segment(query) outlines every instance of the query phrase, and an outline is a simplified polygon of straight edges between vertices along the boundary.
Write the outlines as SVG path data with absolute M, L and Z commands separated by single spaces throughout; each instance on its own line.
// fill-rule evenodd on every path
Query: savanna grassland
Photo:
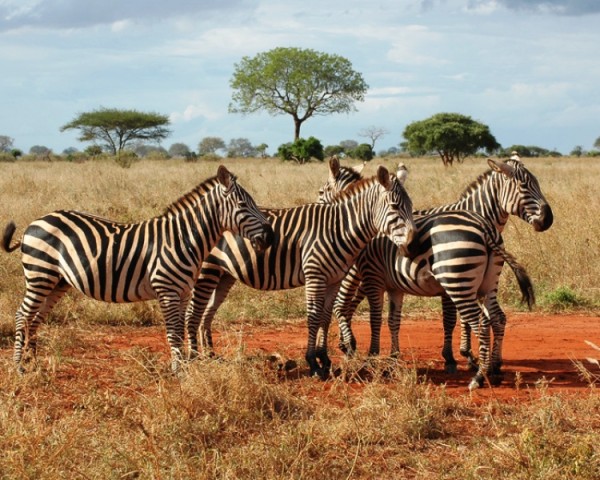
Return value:
M 46 325 L 40 328 L 39 359 L 20 377 L 11 362 L 15 312 L 24 294 L 19 253 L 0 254 L 0 478 L 95 478 L 196 478 L 219 479 L 250 478 L 428 478 L 594 479 L 600 476 L 600 398 L 594 385 L 600 371 L 589 362 L 588 387 L 576 395 L 551 393 L 541 381 L 534 395 L 521 402 L 477 401 L 465 391 L 464 395 L 448 395 L 442 386 L 431 384 L 420 372 L 403 364 L 372 363 L 367 382 L 339 376 L 324 383 L 306 376 L 282 377 L 267 356 L 247 352 L 243 338 L 224 349 L 222 361 L 206 360 L 194 362 L 179 379 L 169 374 L 166 339 L 156 348 L 117 348 L 117 339 L 133 333 L 160 338 L 163 324 L 156 302 L 109 306 L 70 292 L 57 306 Z M 526 267 L 536 287 L 538 313 L 552 316 L 555 312 L 600 315 L 600 225 L 600 162 L 592 158 L 525 159 L 526 166 L 536 174 L 556 219 L 549 231 L 537 234 L 521 220 L 512 217 L 503 235 L 508 249 Z M 54 209 L 77 209 L 129 223 L 161 214 L 166 206 L 217 170 L 216 162 L 185 163 L 175 160 L 138 162 L 127 170 L 107 162 L 0 163 L 0 228 L 13 219 L 17 225 L 17 238 L 31 221 Z M 286 207 L 314 201 L 328 173 L 327 164 L 293 165 L 274 160 L 223 160 L 262 207 Z M 214 327 L 225 335 L 243 323 L 245 331 L 303 325 L 305 312 L 303 289 L 265 293 L 237 285 L 217 315 Z M 417 209 L 454 201 L 468 184 L 487 169 L 486 159 L 471 159 L 452 168 L 444 168 L 439 159 L 402 159 L 410 171 L 407 188 Z M 502 276 L 500 300 L 509 312 L 522 313 L 517 285 L 509 271 Z M 440 314 L 439 300 L 406 298 L 404 310 L 408 319 Z M 364 175 L 373 175 L 379 163 L 394 169 L 399 159 L 376 160 L 365 166 Z M 600 356 L 590 347 L 590 357 Z

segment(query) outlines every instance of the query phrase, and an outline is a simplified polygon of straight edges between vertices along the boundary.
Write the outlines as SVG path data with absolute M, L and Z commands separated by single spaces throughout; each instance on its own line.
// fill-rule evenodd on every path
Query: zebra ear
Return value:
M 336 178 L 338 176 L 340 169 L 340 164 L 337 155 L 333 155 L 330 159 L 329 162 L 330 174 L 332 178 Z
M 359 165 L 352 167 L 352 170 L 358 174 L 361 174 L 362 170 L 363 170 L 366 163 L 367 162 L 364 162 L 360 165 Z
M 377 178 L 380 184 L 387 190 L 391 190 L 392 186 L 392 183 L 390 179 L 390 175 L 389 172 L 386 167 L 382 166 L 379 166 L 377 172 Z
M 399 162 L 397 170 L 396 175 L 396 176 L 401 185 L 405 185 L 404 184 L 408 176 L 408 170 L 404 164 Z
M 217 180 L 218 180 L 220 184 L 224 186 L 226 190 L 229 189 L 233 180 L 232 175 L 225 166 L 221 165 L 220 165 L 218 169 L 217 176 Z
M 496 172 L 501 173 L 509 177 L 513 177 L 515 172 L 514 167 L 503 162 L 499 162 L 492 159 L 488 157 L 488 165 Z

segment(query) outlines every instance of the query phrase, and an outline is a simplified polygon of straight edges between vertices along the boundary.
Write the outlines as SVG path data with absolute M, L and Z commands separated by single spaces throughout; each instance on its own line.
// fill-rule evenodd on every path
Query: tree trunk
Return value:
M 294 118 L 294 124 L 295 128 L 294 137 L 294 141 L 298 140 L 300 137 L 300 129 L 302 122 L 299 118 L 295 117 Z

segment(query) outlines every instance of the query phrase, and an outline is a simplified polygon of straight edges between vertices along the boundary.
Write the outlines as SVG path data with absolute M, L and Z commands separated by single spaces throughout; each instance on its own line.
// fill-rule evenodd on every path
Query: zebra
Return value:
M 378 233 L 385 234 L 399 250 L 404 252 L 413 235 L 412 203 L 400 180 L 380 166 L 375 177 L 361 180 L 340 194 L 328 205 L 314 203 L 286 209 L 266 209 L 265 213 L 272 223 L 274 234 L 273 244 L 263 252 L 256 252 L 248 242 L 238 236 L 226 234 L 203 263 L 199 279 L 196 283 L 186 317 L 190 354 L 192 358 L 198 355 L 198 330 L 200 326 L 200 341 L 204 354 L 211 355 L 213 347 L 211 325 L 214 315 L 236 280 L 256 289 L 269 291 L 296 288 L 304 285 L 307 310 L 308 339 L 305 357 L 310 369 L 310 374 L 326 378 L 329 374 L 331 362 L 327 354 L 327 329 L 331 316 L 332 305 L 342 279 L 363 247 Z
M 445 306 L 448 302 L 453 307 L 451 311 L 460 313 L 462 325 L 471 327 L 479 336 L 479 363 L 476 375 L 470 384 L 470 388 L 482 386 L 485 375 L 491 372 L 489 347 L 490 343 L 490 328 L 493 324 L 489 314 L 479 303 L 479 299 L 489 294 L 496 286 L 494 264 L 496 257 L 509 264 L 517 278 L 524 299 L 530 308 L 535 301 L 531 280 L 525 270 L 503 246 L 501 235 L 490 222 L 476 212 L 460 210 L 454 210 L 415 218 L 416 233 L 413 243 L 417 246 L 412 259 L 397 256 L 399 251 L 383 237 L 377 237 L 365 247 L 342 282 L 333 310 L 340 323 L 341 348 L 349 355 L 356 349 L 356 343 L 350 328 L 350 319 L 358 304 L 365 296 L 369 299 L 371 330 L 371 343 L 369 351 L 371 355 L 378 355 L 384 292 L 387 291 L 390 305 L 388 322 L 392 340 L 392 356 L 399 355 L 398 339 L 403 298 L 405 294 L 420 296 L 441 296 Z
M 509 161 L 503 163 L 487 160 L 492 170 L 483 174 L 465 190 L 458 202 L 433 209 L 416 211 L 415 222 L 419 228 L 420 217 L 436 212 L 440 212 L 459 209 L 467 209 L 477 211 L 501 233 L 510 213 L 516 214 L 533 225 L 535 230 L 542 231 L 550 227 L 553 221 L 552 211 L 541 192 L 538 181 L 524 166 L 518 157 L 514 155 Z M 497 303 L 497 285 L 503 262 L 499 259 L 491 263 L 495 272 L 494 288 L 488 291 L 486 299 L 486 309 L 493 319 L 494 341 L 492 365 L 492 371 L 499 374 L 501 369 L 501 349 L 506 320 L 505 315 Z M 444 295 L 442 299 L 444 318 L 444 342 L 443 355 L 446 361 L 446 370 L 451 373 L 457 370 L 452 351 L 452 332 L 456 323 L 456 309 L 454 303 Z M 346 167 L 339 167 L 337 171 L 331 174 L 326 184 L 320 191 L 320 199 L 327 202 L 327 197 L 355 181 L 356 175 Z M 342 330 L 357 306 L 364 297 L 364 292 L 351 294 L 344 291 L 353 283 L 349 280 L 342 284 L 340 291 L 341 302 L 347 305 L 343 308 L 338 305 Z M 471 352 L 468 323 L 461 337 L 461 353 L 467 357 L 472 364 L 475 360 Z M 400 312 L 393 313 L 394 308 L 400 309 L 401 305 L 390 306 L 390 313 L 399 319 Z M 351 336 L 347 336 L 344 348 L 352 348 L 350 343 Z M 372 343 L 371 351 L 375 353 L 379 347 L 374 348 Z M 352 301 L 347 297 L 357 295 Z M 397 339 L 392 335 L 393 340 L 397 346 Z
M 24 299 L 17 311 L 14 357 L 18 370 L 23 373 L 22 359 L 24 351 L 30 351 L 35 359 L 37 329 L 63 295 L 72 287 L 94 299 L 107 302 L 124 303 L 157 299 L 166 322 L 166 336 L 170 346 L 172 371 L 177 372 L 182 356 L 181 350 L 184 336 L 183 315 L 202 262 L 225 231 L 237 232 L 249 239 L 256 250 L 262 252 L 273 240 L 273 231 L 268 219 L 258 208 L 254 200 L 226 167 L 221 165 L 216 176 L 208 179 L 167 207 L 163 215 L 138 223 L 121 223 L 78 211 L 59 210 L 48 214 L 34 221 L 27 227 L 21 240 L 11 245 L 16 226 L 12 221 L 5 228 L 2 244 L 3 249 L 8 252 L 21 248 L 26 288 Z

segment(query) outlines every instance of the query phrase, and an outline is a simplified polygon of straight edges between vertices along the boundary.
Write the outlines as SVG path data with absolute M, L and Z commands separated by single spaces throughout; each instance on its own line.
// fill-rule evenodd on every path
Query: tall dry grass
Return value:
M 193 363 L 182 378 L 172 378 L 164 358 L 146 349 L 133 349 L 128 357 L 98 358 L 99 337 L 92 332 L 111 326 L 163 324 L 155 303 L 112 306 L 88 300 L 76 293 L 61 300 L 43 333 L 44 360 L 22 377 L 11 368 L 10 353 L 14 331 L 13 315 L 24 293 L 18 253 L 0 255 L 0 478 L 56 479 L 61 478 L 197 478 L 201 479 L 362 478 L 478 479 L 493 478 L 596 479 L 600 471 L 600 398 L 594 389 L 578 398 L 547 394 L 542 383 L 536 395 L 521 404 L 487 403 L 482 407 L 468 397 L 454 398 L 424 382 L 413 369 L 373 366 L 372 380 L 356 394 L 356 385 L 337 378 L 324 385 L 309 378 L 285 380 L 268 367 L 266 359 L 246 357 L 241 346 L 225 353 L 226 361 Z M 0 164 L 0 225 L 15 219 L 19 235 L 31 220 L 53 209 L 80 209 L 122 221 L 138 221 L 161 213 L 166 205 L 216 171 L 216 163 L 140 162 L 125 170 L 109 163 L 54 163 Z M 537 176 L 555 212 L 555 226 L 540 235 L 518 220 L 511 220 L 504 236 L 509 249 L 527 267 L 536 285 L 541 307 L 598 310 L 599 232 L 598 222 L 600 165 L 592 159 L 528 159 L 526 163 Z M 273 207 L 293 206 L 312 200 L 327 174 L 327 164 L 298 166 L 273 160 L 224 160 L 261 205 Z M 455 200 L 468 183 L 487 168 L 484 160 L 472 160 L 448 170 L 435 159 L 404 159 L 410 170 L 408 188 L 417 209 Z M 238 285 L 219 313 L 217 321 L 280 322 L 304 316 L 303 289 L 265 294 Z M 516 310 L 517 289 L 508 273 L 502 279 L 502 301 Z M 404 309 L 408 315 L 440 308 L 437 301 L 410 300 Z M 365 174 L 374 174 L 376 165 L 366 165 Z M 382 163 L 394 168 L 393 159 Z
M 19 235 L 32 220 L 54 209 L 78 209 L 126 222 L 138 221 L 160 214 L 168 204 L 206 178 L 216 173 L 216 162 L 147 161 L 134 164 L 129 170 L 108 162 L 66 163 L 23 163 L 1 164 L 0 187 L 0 224 L 2 228 L 11 218 L 17 222 Z M 600 164 L 593 159 L 583 158 L 526 159 L 526 164 L 536 175 L 554 211 L 555 223 L 547 232 L 537 233 L 521 220 L 511 217 L 504 234 L 507 247 L 527 269 L 535 284 L 539 307 L 547 309 L 585 309 L 598 311 L 600 303 L 600 289 L 597 274 L 600 270 L 600 223 L 595 221 L 600 207 Z M 268 207 L 290 207 L 314 200 L 328 173 L 327 162 L 301 166 L 276 160 L 228 159 L 224 161 L 261 205 Z M 454 201 L 470 182 L 487 169 L 486 159 L 469 159 L 463 164 L 447 169 L 435 158 L 403 158 L 410 172 L 407 186 L 416 208 L 424 208 Z M 304 298 L 302 289 L 271 293 L 259 292 L 237 285 L 219 312 L 221 321 L 251 318 L 258 322 L 296 318 L 304 315 Z M 147 323 L 159 317 L 156 305 L 107 307 L 76 295 L 76 300 L 62 300 L 51 320 L 79 320 L 116 324 L 135 322 Z M 0 333 L 10 333 L 11 314 L 18 306 L 23 288 L 18 253 L 0 256 Z M 506 270 L 502 278 L 500 301 L 511 308 L 520 309 L 518 288 L 510 271 Z M 439 310 L 439 301 L 408 297 L 404 312 L 409 315 Z M 378 163 L 394 169 L 398 160 L 376 160 L 365 167 L 364 175 L 374 175 Z

